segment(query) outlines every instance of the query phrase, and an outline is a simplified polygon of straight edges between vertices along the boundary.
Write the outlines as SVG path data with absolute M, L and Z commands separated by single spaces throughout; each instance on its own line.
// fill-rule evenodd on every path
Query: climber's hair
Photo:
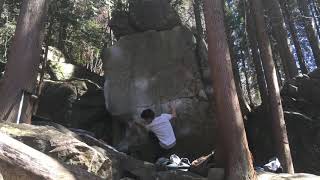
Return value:
M 154 111 L 151 110 L 151 109 L 148 109 L 144 110 L 141 114 L 141 118 L 147 120 L 148 119 L 152 119 L 152 121 L 155 117 L 155 115 Z

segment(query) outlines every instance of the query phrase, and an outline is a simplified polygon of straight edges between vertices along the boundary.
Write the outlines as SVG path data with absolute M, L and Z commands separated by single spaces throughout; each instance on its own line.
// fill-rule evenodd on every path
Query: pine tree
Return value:
M 305 63 L 303 53 L 300 42 L 299 41 L 296 28 L 294 24 L 294 22 L 288 6 L 288 0 L 281 0 L 280 3 L 282 10 L 283 8 L 284 15 L 287 20 L 288 26 L 291 36 L 293 43 L 295 47 L 301 72 L 305 74 L 309 73 Z
M 252 57 L 254 64 L 257 76 L 257 80 L 260 94 L 261 100 L 263 105 L 267 105 L 268 96 L 268 92 L 266 83 L 265 76 L 263 69 L 262 64 L 260 57 L 257 41 L 256 34 L 255 26 L 255 22 L 252 16 L 253 16 L 252 12 L 251 12 L 250 8 L 247 8 L 247 29 L 249 42 L 252 53 Z
M 270 43 L 267 32 L 266 32 L 264 16 L 261 0 L 249 0 L 255 20 L 257 30 L 257 34 L 258 44 L 260 49 L 262 62 L 264 69 L 269 95 L 269 102 L 272 127 L 273 127 L 274 139 L 276 151 L 285 172 L 290 173 L 294 173 L 289 144 L 284 117 L 281 100 L 280 94 L 280 90 L 278 84 L 275 67 L 272 56 L 272 52 Z
M 272 30 L 272 33 L 278 45 L 280 56 L 283 64 L 284 63 L 285 63 L 284 67 L 287 68 L 285 72 L 287 72 L 286 77 L 287 79 L 291 79 L 297 75 L 298 74 L 298 70 L 293 56 L 290 50 L 288 43 L 288 34 L 285 27 L 284 28 L 284 23 L 283 14 L 279 4 L 278 0 L 270 0 L 266 1 L 263 1 L 265 5 L 265 9 L 267 10 L 268 16 L 270 18 Z
M 216 99 L 216 109 L 219 133 L 221 141 L 220 147 L 224 153 L 225 171 L 225 179 L 230 180 L 242 180 L 255 179 L 255 175 L 252 163 L 252 161 L 248 145 L 239 103 L 236 91 L 228 46 L 224 24 L 223 1 L 219 0 L 204 0 L 204 11 L 208 37 L 209 53 L 209 65 L 210 63 L 214 92 L 214 96 Z
M 27 0 L 23 2 L 18 21 L 14 37 L 5 71 L 4 77 L 0 86 L 0 120 L 16 121 L 19 109 L 21 110 L 21 121 L 30 123 L 33 103 L 31 94 L 34 94 L 40 60 L 41 40 L 41 35 L 43 31 L 45 19 L 48 9 L 49 0 Z M 20 106 L 20 102 L 24 102 L 22 107 Z
M 307 1 L 305 0 L 297 0 L 300 11 L 303 16 L 303 22 L 307 35 L 315 60 L 317 66 L 320 67 L 320 45 L 318 40 L 316 31 L 315 30 L 312 25 L 313 21 L 312 23 L 313 19 L 309 17 L 311 17 L 310 11 L 309 11 Z

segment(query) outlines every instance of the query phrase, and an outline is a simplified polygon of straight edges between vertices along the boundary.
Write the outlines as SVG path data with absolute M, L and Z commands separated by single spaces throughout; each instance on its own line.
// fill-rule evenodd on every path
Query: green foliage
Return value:
M 19 0 L 7 0 L 4 5 L 3 8 L 1 6 L 0 9 L 2 8 L 2 12 L 0 20 L 0 61 L 5 62 L 7 61 L 8 53 L 8 48 L 10 47 L 15 30 L 16 24 L 16 23 L 21 5 L 21 1 Z
M 99 52 L 103 47 L 111 44 L 110 39 L 110 31 L 108 31 L 108 21 L 110 8 L 106 0 L 97 0 L 87 1 L 83 0 L 73 1 L 58 0 L 53 2 L 50 9 L 49 19 L 49 23 L 53 23 L 52 27 L 54 32 L 50 38 L 49 45 L 56 47 L 64 53 L 68 61 L 77 64 L 85 65 L 91 61 L 95 61 L 100 60 Z

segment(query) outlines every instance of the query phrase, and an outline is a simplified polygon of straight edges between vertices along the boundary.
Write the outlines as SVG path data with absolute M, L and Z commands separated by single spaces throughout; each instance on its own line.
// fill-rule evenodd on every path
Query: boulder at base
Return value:
M 107 138 L 110 131 L 110 123 L 111 121 L 105 106 L 103 91 L 100 87 L 88 80 L 55 81 L 45 80 L 43 84 L 42 92 L 39 100 L 39 108 L 37 112 L 37 116 L 45 118 L 57 123 L 61 124 L 67 127 L 78 128 L 84 129 L 93 132 L 97 137 L 102 138 Z
M 151 108 L 155 111 L 157 115 L 169 112 L 168 105 L 170 101 L 175 101 L 177 108 L 178 118 L 174 123 L 174 127 L 177 137 L 177 150 L 180 156 L 198 156 L 209 153 L 213 148 L 214 138 L 214 121 L 209 101 L 207 97 L 201 80 L 195 52 L 195 40 L 191 31 L 186 28 L 178 26 L 171 30 L 165 31 L 150 31 L 121 38 L 115 45 L 104 51 L 105 75 L 106 80 L 105 87 L 106 105 L 111 114 L 118 116 L 125 116 L 127 120 L 139 120 L 141 111 L 147 108 Z M 127 138 L 120 143 L 122 147 L 126 146 L 139 145 L 146 143 L 146 139 L 142 133 L 136 132 L 132 125 L 126 133 Z M 142 155 L 149 154 L 142 151 Z
M 68 169 L 75 175 L 75 179 L 83 180 L 90 179 L 101 179 L 99 178 L 110 180 L 128 179 L 151 180 L 176 180 L 180 179 L 189 180 L 203 180 L 207 179 L 188 172 L 177 171 L 157 172 L 153 164 L 136 159 L 116 150 L 102 141 L 98 140 L 91 136 L 84 133 L 76 134 L 56 123 L 55 127 L 51 126 L 18 125 L 9 123 L 0 123 L 0 133 L 6 134 L 19 141 L 27 145 L 28 145 L 22 153 L 27 154 L 31 152 L 29 147 L 33 148 L 32 152 L 36 150 L 45 154 L 56 160 L 55 164 L 59 164 Z M 11 180 L 20 179 L 24 180 L 35 179 L 43 179 L 36 176 L 21 165 L 12 165 L 8 164 L 8 158 L 1 159 L 4 157 L 10 157 L 10 154 L 0 153 L 0 178 L 1 180 L 2 175 L 5 180 Z M 2 152 L 5 142 L 1 142 L 0 138 L 0 152 Z M 16 152 L 6 148 L 6 152 Z M 81 179 L 76 176 L 81 174 Z M 41 161 L 41 159 L 37 159 L 37 161 Z M 50 166 L 53 164 L 45 164 Z M 52 178 L 56 179 L 60 178 Z
M 93 174 L 105 179 L 112 179 L 112 163 L 111 159 L 84 143 L 75 138 L 72 133 L 63 133 L 52 127 L 46 126 L 19 125 L 7 123 L 5 124 L 0 123 L 0 132 L 6 134 L 43 153 L 46 154 L 59 161 L 61 164 L 76 168 L 80 168 Z

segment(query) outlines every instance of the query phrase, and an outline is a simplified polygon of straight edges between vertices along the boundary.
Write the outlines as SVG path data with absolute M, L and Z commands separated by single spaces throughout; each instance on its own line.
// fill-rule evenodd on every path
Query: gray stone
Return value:
M 211 168 L 210 170 L 209 168 L 208 176 L 208 180 L 223 180 L 224 178 L 224 173 L 225 175 L 224 170 L 225 169 L 219 168 Z
M 129 21 L 132 26 L 139 31 L 156 30 L 160 31 L 161 30 L 166 30 L 171 29 L 175 26 L 179 25 L 180 24 L 180 20 L 178 15 L 175 11 L 170 4 L 168 0 L 130 0 L 129 3 Z
M 156 179 L 159 180 L 208 180 L 208 179 L 195 174 L 189 172 L 179 171 L 165 171 L 161 172 L 158 172 L 156 176 Z
M 112 18 L 109 23 L 109 25 L 113 32 L 116 38 L 117 39 L 118 39 L 123 36 L 133 34 L 137 32 L 137 30 L 136 30 L 130 25 L 129 21 L 129 17 L 127 12 L 123 11 L 115 11 L 113 12 L 112 13 Z
M 132 117 L 127 120 L 138 120 L 142 110 L 146 108 L 152 108 L 158 114 L 169 112 L 168 103 L 175 100 L 177 106 L 178 118 L 175 122 L 174 126 L 178 140 L 177 147 L 178 152 L 188 153 L 188 149 L 193 149 L 193 156 L 198 156 L 209 153 L 213 148 L 214 121 L 209 101 L 204 92 L 204 88 L 201 80 L 195 52 L 195 40 L 191 32 L 187 29 L 183 27 L 177 27 L 168 31 L 150 31 L 143 33 L 127 36 L 121 39 L 112 47 L 104 50 L 105 75 L 106 80 L 105 85 L 106 107 L 114 115 L 120 116 L 129 114 Z M 132 145 L 141 145 L 147 142 L 146 138 L 140 130 L 133 125 L 129 123 L 125 141 L 121 143 L 122 147 L 129 147 Z
M 0 123 L 0 132 L 8 135 L 39 151 L 48 155 L 56 159 L 60 162 L 71 167 L 83 169 L 93 174 L 105 179 L 112 179 L 112 163 L 111 159 L 106 156 L 93 148 L 75 138 L 74 136 L 65 134 L 58 131 L 54 128 L 49 126 L 45 126 L 19 125 L 8 123 Z
M 48 61 L 48 73 L 50 76 L 51 80 L 63 81 L 75 79 L 86 79 L 91 81 L 99 85 L 99 86 L 103 86 L 104 81 L 103 77 L 96 74 L 83 67 L 67 63 L 55 61 Z
M 107 123 L 111 123 L 110 118 L 106 109 L 105 108 L 105 103 L 102 89 L 89 81 L 85 80 L 59 81 L 53 81 L 45 80 L 40 98 L 39 104 L 39 108 L 37 112 L 37 116 L 47 119 L 51 120 L 54 122 L 59 123 L 67 127 L 79 128 L 88 130 L 95 133 L 100 138 L 104 137 L 108 132 L 107 128 L 110 127 Z
M 293 175 L 289 174 L 276 174 L 265 172 L 259 172 L 257 173 L 258 177 L 258 180 L 319 180 L 320 178 L 319 176 L 312 175 L 310 174 L 298 173 Z

